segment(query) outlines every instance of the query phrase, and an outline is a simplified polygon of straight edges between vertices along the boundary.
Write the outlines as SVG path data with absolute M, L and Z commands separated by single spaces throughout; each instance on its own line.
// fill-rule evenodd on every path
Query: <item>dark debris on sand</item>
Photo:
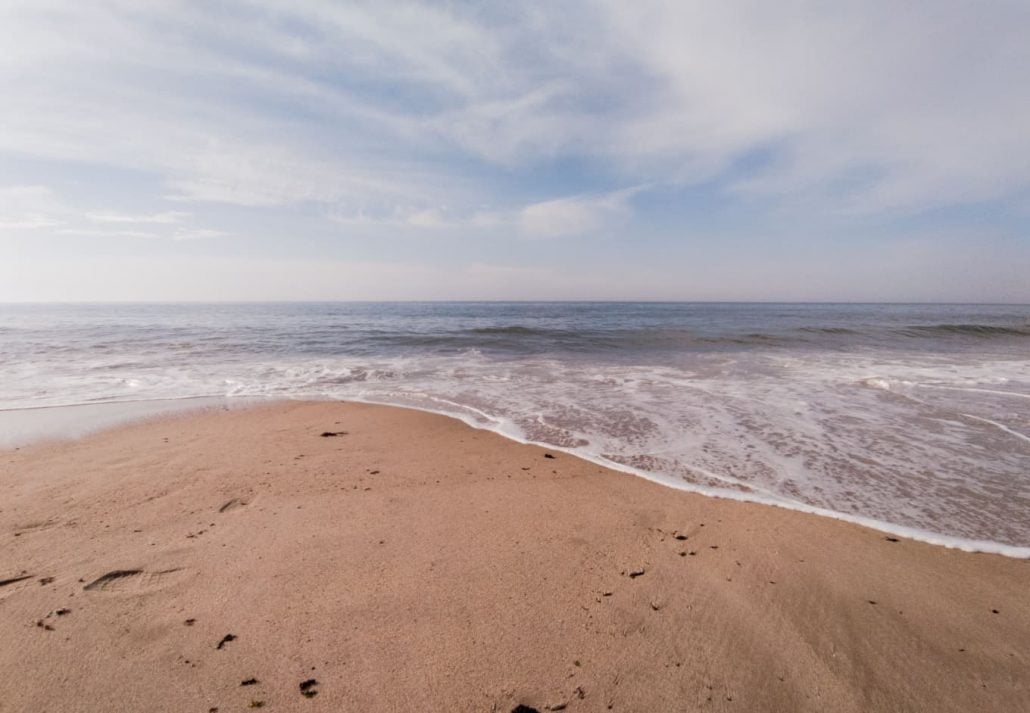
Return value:
M 320 437 L 326 438 L 333 437 L 348 435 L 348 431 L 325 431 L 320 434 Z
M 216 647 L 217 651 L 223 649 L 227 643 L 231 642 L 236 640 L 236 635 L 229 633 L 224 636 L 220 641 Z
M 302 695 L 307 698 L 314 698 L 318 693 L 316 686 L 318 685 L 318 681 L 312 678 L 304 681 L 299 684 L 299 688 Z

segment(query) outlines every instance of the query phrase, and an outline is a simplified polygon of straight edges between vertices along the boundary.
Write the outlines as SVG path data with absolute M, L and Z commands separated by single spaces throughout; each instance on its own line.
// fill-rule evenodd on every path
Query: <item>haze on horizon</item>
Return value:
M 0 301 L 391 299 L 586 299 L 1030 302 L 1030 2 L 1021 2 L 622 2 L 616 0 L 510 3 L 227 0 L 223 2 L 0 0 Z

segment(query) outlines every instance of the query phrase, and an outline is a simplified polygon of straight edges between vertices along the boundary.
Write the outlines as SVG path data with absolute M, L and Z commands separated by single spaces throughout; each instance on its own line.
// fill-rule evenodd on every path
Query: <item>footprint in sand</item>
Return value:
M 150 571 L 139 569 L 115 570 L 108 572 L 84 586 L 84 590 L 107 593 L 146 593 L 171 586 L 189 576 L 190 572 L 182 567 L 164 570 Z

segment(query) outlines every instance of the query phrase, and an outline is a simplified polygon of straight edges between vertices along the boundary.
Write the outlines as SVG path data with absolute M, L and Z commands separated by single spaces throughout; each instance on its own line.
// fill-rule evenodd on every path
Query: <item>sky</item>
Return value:
M 264 0 L 0 0 L 0 301 L 506 299 L 1030 302 L 1030 1 L 832 2 L 581 0 L 528 2 Z

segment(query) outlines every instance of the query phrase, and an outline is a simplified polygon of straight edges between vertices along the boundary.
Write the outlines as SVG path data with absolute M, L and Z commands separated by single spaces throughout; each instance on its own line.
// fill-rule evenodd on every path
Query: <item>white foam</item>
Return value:
M 1030 436 L 1025 435 L 1014 430 L 1002 423 L 989 419 L 969 414 L 960 414 L 964 417 L 988 424 L 1012 436 L 1025 442 L 1030 443 Z

